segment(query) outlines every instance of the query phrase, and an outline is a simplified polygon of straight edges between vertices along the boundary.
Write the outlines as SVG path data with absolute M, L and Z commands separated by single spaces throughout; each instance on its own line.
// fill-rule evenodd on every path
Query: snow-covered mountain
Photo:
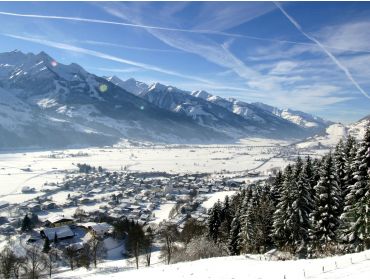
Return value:
M 363 139 L 367 126 L 369 126 L 370 124 L 370 115 L 369 115 L 354 123 L 349 126 L 349 133 L 358 139 Z
M 257 135 L 271 137 L 303 137 L 308 135 L 305 130 L 297 125 L 258 108 L 256 106 L 245 103 L 244 111 L 239 111 L 233 103 L 219 97 L 212 96 L 203 91 L 193 93 L 178 89 L 172 86 L 167 86 L 159 83 L 155 83 L 148 88 L 148 90 L 139 95 L 156 106 L 181 115 L 190 117 L 199 124 L 203 126 L 214 128 L 218 130 L 237 137 L 241 137 L 249 135 Z M 237 105 L 243 102 L 235 101 Z
M 227 135 L 201 126 L 190 119 L 157 107 L 146 101 L 126 91 L 105 79 L 89 73 L 77 64 L 64 65 L 59 63 L 43 52 L 36 54 L 15 51 L 0 54 L 0 147 L 58 147 L 72 145 L 103 145 L 116 143 L 119 139 L 124 138 L 154 141 L 184 143 L 182 142 L 226 141 L 232 139 Z
M 323 132 L 330 125 L 334 123 L 315 116 L 302 112 L 289 109 L 281 109 L 262 103 L 248 103 L 237 100 L 232 98 L 226 99 L 216 96 L 212 95 L 207 92 L 203 91 L 194 91 L 191 95 L 201 98 L 218 105 L 223 107 L 234 113 L 239 115 L 248 120 L 251 119 L 262 122 L 262 123 L 266 121 L 263 116 L 261 118 L 262 111 L 265 116 L 267 112 L 268 113 L 272 114 L 291 123 L 299 126 L 314 133 Z
M 132 93 L 136 95 L 139 95 L 145 92 L 149 89 L 149 87 L 146 83 L 138 81 L 133 78 L 130 78 L 124 81 L 119 78 L 116 76 L 112 76 L 110 77 L 106 77 L 107 80 L 118 86 L 122 88 L 128 92 Z
M 77 64 L 64 65 L 56 61 L 44 52 L 37 54 L 13 51 L 0 54 L 0 147 L 48 146 L 89 145 L 100 145 L 113 144 L 123 138 L 139 140 L 179 143 L 219 142 L 234 141 L 243 137 L 304 138 L 325 130 L 331 123 L 314 116 L 301 112 L 289 110 L 282 110 L 260 103 L 248 103 L 232 99 L 226 99 L 201 91 L 191 92 L 156 83 L 149 85 L 131 78 L 125 81 L 115 77 L 99 77 L 86 71 Z

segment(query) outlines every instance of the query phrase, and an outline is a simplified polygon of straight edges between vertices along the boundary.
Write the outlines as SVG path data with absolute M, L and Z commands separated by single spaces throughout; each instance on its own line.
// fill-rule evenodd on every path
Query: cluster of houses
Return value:
M 42 222 L 41 230 L 33 232 L 26 242 L 31 243 L 36 243 L 43 244 L 43 240 L 48 239 L 50 243 L 54 243 L 54 246 L 58 246 L 64 248 L 72 245 L 75 250 L 82 249 L 84 244 L 89 240 L 84 237 L 88 234 L 90 234 L 90 238 L 93 236 L 102 240 L 112 235 L 113 231 L 113 226 L 107 223 L 93 223 L 95 222 L 78 223 L 74 218 L 61 215 L 55 215 L 49 217 Z
M 0 227 L 0 232 L 4 226 L 4 230 L 14 229 L 20 226 L 19 217 L 24 217 L 25 214 L 38 216 L 43 222 L 44 228 L 36 238 L 51 238 L 66 239 L 76 237 L 76 224 L 80 228 L 84 226 L 81 220 L 77 221 L 78 217 L 68 218 L 59 216 L 68 213 L 73 213 L 78 209 L 90 209 L 84 220 L 86 229 L 100 234 L 99 232 L 107 233 L 110 229 L 105 225 L 97 225 L 92 223 L 102 215 L 118 219 L 125 218 L 145 224 L 155 221 L 154 211 L 164 203 L 173 203 L 177 211 L 168 219 L 176 223 L 181 227 L 190 216 L 203 222 L 207 217 L 206 210 L 200 206 L 207 196 L 213 192 L 236 190 L 241 187 L 241 183 L 223 179 L 213 179 L 206 174 L 184 175 L 141 173 L 131 174 L 122 171 L 115 172 L 69 173 L 62 182 L 49 187 L 50 191 L 46 192 L 40 192 L 40 196 L 28 201 L 15 205 L 1 204 L 0 207 L 12 208 L 17 211 L 18 221 L 10 225 L 11 218 Z M 65 193 L 65 199 L 59 199 Z M 58 218 L 50 218 L 56 215 Z

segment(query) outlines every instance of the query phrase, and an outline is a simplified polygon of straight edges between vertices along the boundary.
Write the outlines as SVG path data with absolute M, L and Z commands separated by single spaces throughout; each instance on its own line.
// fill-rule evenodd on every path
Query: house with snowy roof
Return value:
M 54 240 L 56 236 L 58 240 L 62 240 L 72 238 L 74 237 L 74 233 L 73 232 L 68 225 L 65 225 L 65 226 L 49 228 L 46 228 L 40 231 L 40 235 L 44 238 L 47 238 L 52 241 L 53 240 Z

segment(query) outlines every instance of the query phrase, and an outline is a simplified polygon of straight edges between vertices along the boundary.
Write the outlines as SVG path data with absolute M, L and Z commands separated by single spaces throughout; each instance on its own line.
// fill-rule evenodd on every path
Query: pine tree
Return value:
M 226 196 L 223 204 L 222 207 L 220 215 L 221 224 L 220 229 L 221 237 L 223 237 L 224 241 L 227 241 L 231 228 L 231 224 L 233 220 L 233 215 L 228 196 Z
M 24 231 L 28 231 L 32 229 L 32 225 L 31 220 L 27 214 L 26 214 L 23 220 L 22 221 L 21 229 L 24 233 Z
M 311 183 L 312 185 L 311 163 L 309 158 L 308 158 L 303 168 L 301 168 L 301 173 L 295 178 L 296 182 L 296 185 L 292 192 L 292 210 L 290 219 L 292 227 L 291 232 L 292 236 L 291 237 L 293 249 L 295 252 L 302 253 L 306 250 L 306 246 L 308 242 L 309 236 L 308 232 L 310 224 L 310 215 L 312 211 L 313 205 L 312 192 L 313 194 Z
M 240 231 L 241 233 L 240 215 L 238 211 L 233 219 L 231 224 L 231 228 L 229 236 L 228 245 L 229 254 L 232 255 L 239 255 L 241 250 L 241 240 Z
M 345 200 L 350 190 L 350 186 L 351 186 L 356 183 L 356 181 L 354 177 L 354 175 L 357 169 L 356 161 L 357 149 L 357 143 L 354 137 L 350 136 L 347 139 L 345 147 L 345 185 L 346 187 L 344 191 L 344 196 Z
M 46 236 L 45 238 L 43 248 L 43 252 L 46 253 L 48 253 L 49 252 L 51 248 L 50 246 L 50 242 L 48 238 Z
M 366 131 L 365 136 L 358 150 L 355 162 L 357 169 L 354 174 L 355 183 L 350 187 L 350 191 L 346 197 L 346 202 L 345 211 L 343 215 L 343 219 L 345 222 L 346 231 L 344 237 L 353 249 L 357 251 L 370 248 L 370 125 Z
M 284 181 L 282 186 L 280 199 L 278 203 L 275 211 L 273 215 L 273 229 L 272 236 L 276 245 L 281 248 L 285 248 L 290 250 L 293 248 L 288 248 L 292 243 L 291 237 L 292 235 L 292 223 L 291 219 L 292 207 L 292 194 L 294 187 L 294 179 L 292 167 L 293 166 L 289 165 L 284 169 Z
M 317 249 L 323 253 L 337 238 L 337 231 L 339 224 L 340 198 L 340 190 L 337 181 L 334 161 L 331 153 L 328 155 L 324 157 L 320 175 L 320 180 L 314 188 L 316 196 L 315 197 L 315 205 L 311 217 L 312 224 L 310 232 L 310 237 L 312 241 L 314 249 Z
M 218 242 L 220 233 L 221 219 L 221 204 L 219 200 L 218 200 L 212 208 L 210 208 L 208 215 L 209 215 L 208 222 L 208 233 L 210 238 L 216 243 Z
M 334 154 L 333 154 L 335 162 L 336 172 L 338 181 L 338 185 L 341 193 L 341 201 L 340 214 L 341 212 L 342 214 L 344 205 L 343 204 L 345 198 L 347 185 L 346 187 L 346 170 L 345 165 L 346 167 L 345 147 L 342 139 L 341 139 L 335 148 Z
M 271 196 L 274 203 L 275 208 L 276 207 L 279 201 L 283 184 L 284 177 L 283 179 L 283 173 L 279 170 L 277 174 L 271 187 Z

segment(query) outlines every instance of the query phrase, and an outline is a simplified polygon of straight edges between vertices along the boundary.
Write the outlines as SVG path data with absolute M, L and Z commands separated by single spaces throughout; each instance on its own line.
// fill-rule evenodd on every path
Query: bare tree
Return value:
M 28 278 L 35 279 L 39 278 L 40 274 L 46 269 L 46 265 L 45 258 L 43 258 L 43 255 L 41 251 L 37 245 L 30 245 L 26 250 L 26 261 L 25 265 L 27 276 Z
M 95 235 L 92 235 L 91 239 L 88 242 L 88 244 L 90 248 L 91 255 L 94 265 L 94 267 L 97 267 L 97 263 L 100 259 L 102 256 L 104 252 L 103 242 Z
M 20 273 L 20 269 L 24 262 L 24 259 L 15 255 L 13 251 L 9 248 L 11 247 L 6 246 L 3 250 L 0 255 L 0 277 L 5 279 L 12 278 L 19 278 Z
M 162 247 L 162 251 L 163 255 L 167 262 L 167 264 L 170 264 L 172 255 L 174 251 L 175 247 L 175 242 L 177 241 L 179 234 L 176 225 L 171 223 L 165 223 L 161 225 L 160 224 L 160 228 L 159 232 L 160 236 L 164 242 L 164 246 Z
M 69 263 L 71 270 L 74 270 L 74 265 L 77 254 L 77 249 L 75 245 L 69 245 L 71 246 L 67 246 L 64 251 L 64 254 Z
M 52 248 L 44 255 L 47 269 L 48 270 L 49 278 L 51 278 L 54 270 L 57 266 L 57 261 L 59 256 L 59 252 L 56 248 Z
M 135 258 L 136 266 L 137 270 L 139 267 L 139 257 L 143 251 L 144 245 L 145 235 L 142 227 L 138 224 L 132 224 L 130 227 L 126 241 L 126 248 L 130 255 L 131 255 Z
M 152 227 L 148 227 L 145 234 L 144 243 L 143 249 L 144 249 L 146 265 L 149 266 L 150 266 L 151 262 L 151 256 L 154 239 L 154 234 L 152 229 L 150 228 Z

